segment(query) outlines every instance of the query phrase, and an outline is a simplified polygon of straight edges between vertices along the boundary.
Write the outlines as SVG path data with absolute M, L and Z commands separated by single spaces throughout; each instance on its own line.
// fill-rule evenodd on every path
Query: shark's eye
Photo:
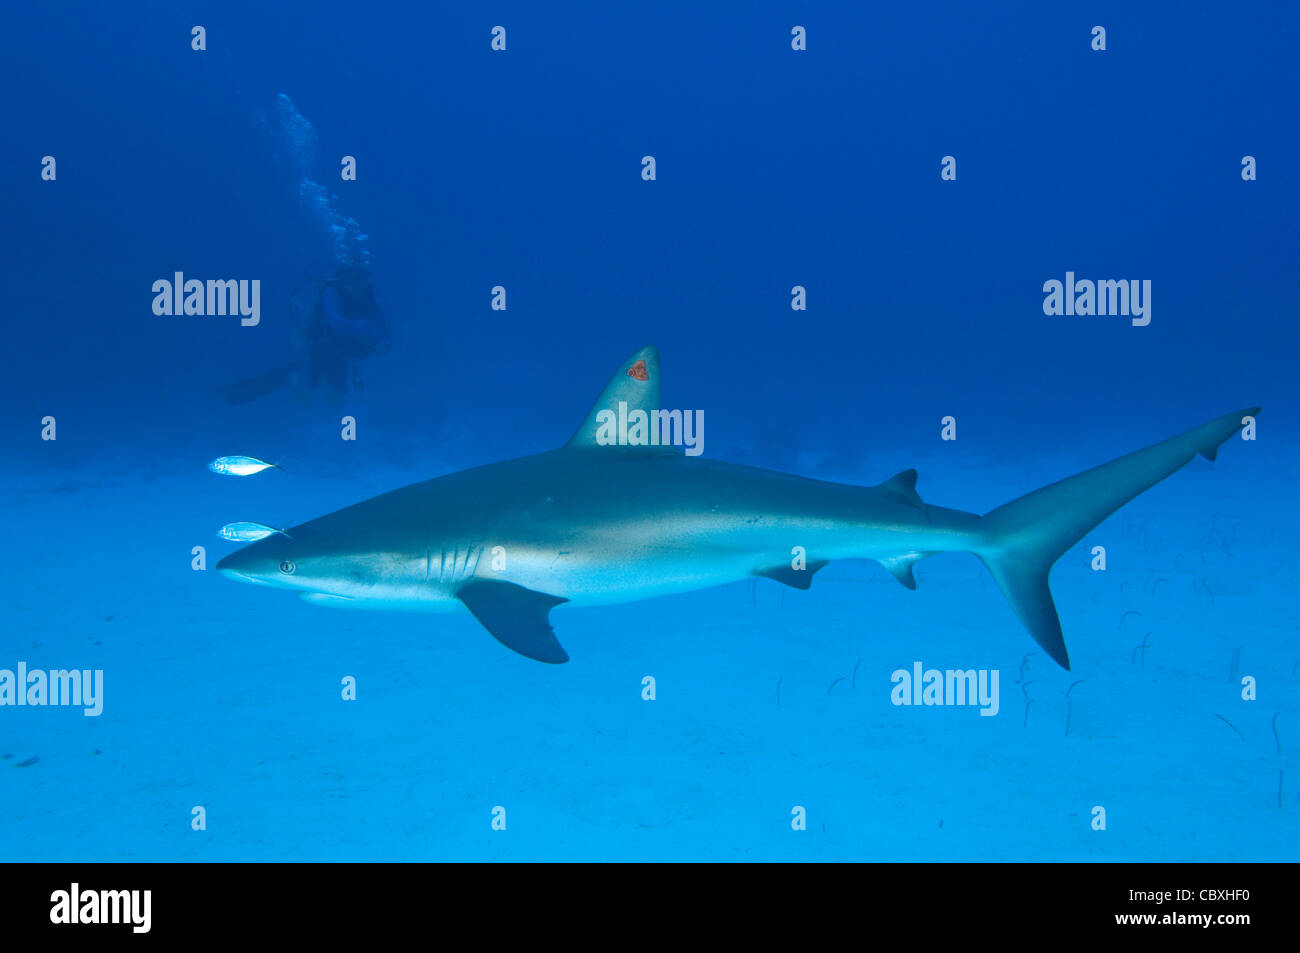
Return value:
M 279 571 L 287 575 L 290 575 L 294 573 L 296 568 L 293 562 L 286 560 L 282 560 L 279 564 Z

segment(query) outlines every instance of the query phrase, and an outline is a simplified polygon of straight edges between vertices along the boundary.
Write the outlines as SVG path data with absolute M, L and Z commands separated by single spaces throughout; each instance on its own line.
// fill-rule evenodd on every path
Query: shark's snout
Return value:
M 260 557 L 256 554 L 250 554 L 251 546 L 223 557 L 216 565 L 216 571 L 227 578 L 237 581 L 265 585 L 272 585 L 266 577 L 266 559 Z

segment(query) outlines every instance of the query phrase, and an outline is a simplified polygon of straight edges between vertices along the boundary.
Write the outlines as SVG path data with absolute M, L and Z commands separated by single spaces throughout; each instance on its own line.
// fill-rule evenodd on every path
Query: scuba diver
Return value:
M 300 114 L 290 98 L 282 93 L 276 99 L 273 115 L 258 120 L 268 127 L 279 150 L 287 157 L 298 180 L 298 198 L 310 224 L 303 239 L 318 246 L 334 272 L 328 279 L 304 281 L 290 297 L 294 308 L 302 317 L 296 358 L 258 376 L 215 388 L 231 404 L 242 404 L 293 384 L 301 392 L 322 391 L 335 401 L 362 390 L 359 362 L 388 346 L 389 324 L 376 296 L 372 280 L 368 239 L 354 219 L 344 216 L 337 207 L 337 198 L 312 177 L 317 136 L 313 125 Z
M 389 326 L 385 315 L 378 302 L 370 276 L 360 264 L 350 262 L 331 278 L 319 283 L 316 306 L 310 310 L 304 336 L 306 387 L 324 389 L 333 396 L 342 397 L 350 387 L 358 393 L 364 388 L 358 365 L 360 361 L 385 348 L 389 341 Z
M 336 402 L 349 393 L 360 393 L 364 386 L 358 366 L 364 359 L 387 348 L 389 341 L 389 326 L 386 315 L 379 304 L 369 272 L 360 262 L 348 258 L 330 278 L 301 284 L 293 297 L 300 300 L 305 288 L 312 288 L 313 293 L 300 334 L 300 353 L 298 357 L 265 373 L 217 388 L 230 404 L 243 404 L 291 385 L 303 390 L 322 391 Z

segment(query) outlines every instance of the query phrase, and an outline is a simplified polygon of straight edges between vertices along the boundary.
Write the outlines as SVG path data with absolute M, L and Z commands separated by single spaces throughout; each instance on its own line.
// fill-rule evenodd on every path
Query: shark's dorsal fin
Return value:
M 787 563 L 774 568 L 758 571 L 754 575 L 774 580 L 788 586 L 807 591 L 811 585 L 813 575 L 829 563 L 825 561 L 808 562 L 805 569 L 797 570 Z
M 569 447 L 597 446 L 598 417 L 602 411 L 610 411 L 617 420 L 620 403 L 625 403 L 627 414 L 637 409 L 648 412 L 659 408 L 660 394 L 659 359 L 655 346 L 647 346 L 638 351 L 625 361 L 601 393 L 579 428 L 568 442 Z
M 885 491 L 901 501 L 913 506 L 924 509 L 925 503 L 915 489 L 918 476 L 916 469 L 909 469 L 900 472 L 878 486 L 878 488 Z

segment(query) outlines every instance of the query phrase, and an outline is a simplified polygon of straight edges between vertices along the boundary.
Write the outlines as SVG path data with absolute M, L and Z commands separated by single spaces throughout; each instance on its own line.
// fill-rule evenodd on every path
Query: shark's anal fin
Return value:
M 828 564 L 828 561 L 814 561 L 806 564 L 806 568 L 798 571 L 788 564 L 756 572 L 755 576 L 771 579 L 788 586 L 807 591 L 811 585 L 813 575 Z
M 900 583 L 910 590 L 915 590 L 917 585 L 913 570 L 914 564 L 934 553 L 928 552 L 910 552 L 878 560 Z
M 569 600 L 528 589 L 509 582 L 489 580 L 475 580 L 462 587 L 457 594 L 458 598 L 492 636 L 508 648 L 529 658 L 548 663 L 563 663 L 570 659 L 556 638 L 548 618 L 549 609 Z

